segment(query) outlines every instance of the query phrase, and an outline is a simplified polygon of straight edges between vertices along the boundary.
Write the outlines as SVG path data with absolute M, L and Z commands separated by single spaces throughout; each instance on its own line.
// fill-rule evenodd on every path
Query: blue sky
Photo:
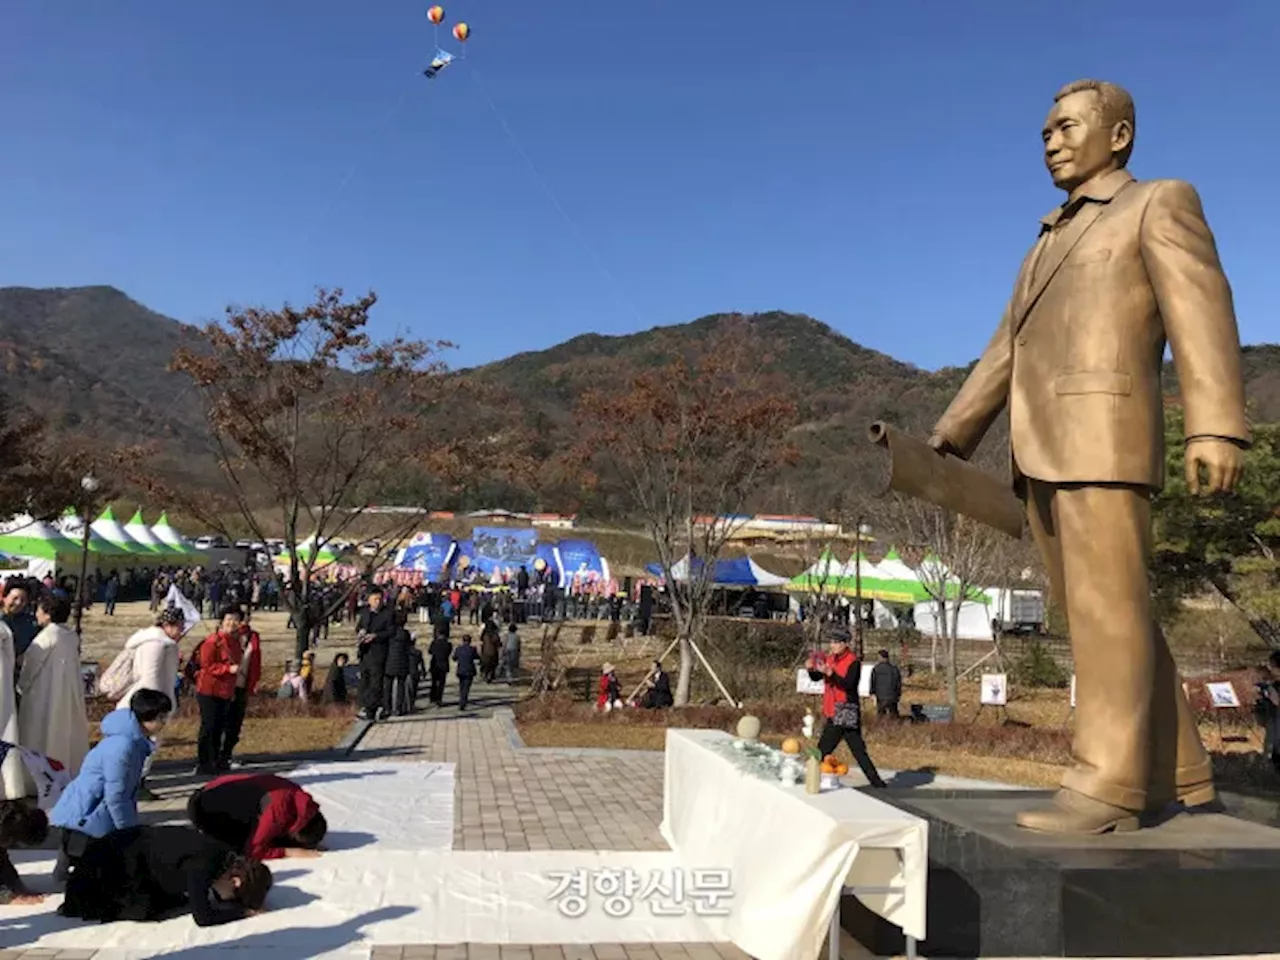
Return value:
M 0 285 L 113 284 L 157 311 L 191 323 L 215 317 L 228 302 L 264 304 L 306 300 L 316 284 L 379 292 L 378 330 L 457 341 L 450 362 L 467 366 L 588 332 L 623 333 L 727 310 L 808 312 L 862 343 L 926 367 L 969 362 L 989 337 L 1041 215 L 1059 201 L 1040 162 L 1038 130 L 1056 87 L 1083 75 L 1126 84 L 1139 104 L 1135 174 L 1189 179 L 1199 187 L 1234 288 L 1245 341 L 1279 340 L 1274 305 L 1280 297 L 1276 98 L 1280 85 L 1280 5 L 1272 0 L 1032 3 L 1021 0 L 798 0 L 652 0 L 642 3 L 453 0 L 445 9 L 474 28 L 466 59 L 431 82 L 420 75 L 435 46 L 425 4 L 393 0 L 224 0 L 202 3 L 149 0 L 6 0 L 0 18 Z

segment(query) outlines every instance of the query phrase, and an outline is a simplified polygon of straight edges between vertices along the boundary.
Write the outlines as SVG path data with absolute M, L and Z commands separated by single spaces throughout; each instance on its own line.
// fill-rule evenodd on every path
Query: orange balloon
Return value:
M 437 5 L 429 8 L 427 15 L 429 20 L 434 24 L 438 24 L 442 22 L 445 16 L 445 9 L 441 6 Z
M 453 27 L 452 32 L 454 38 L 460 42 L 464 42 L 468 39 L 470 32 L 470 26 L 464 22 L 460 22 Z

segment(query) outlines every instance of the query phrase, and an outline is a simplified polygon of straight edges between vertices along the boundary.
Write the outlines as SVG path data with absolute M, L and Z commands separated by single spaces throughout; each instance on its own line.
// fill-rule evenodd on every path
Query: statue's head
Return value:
M 1134 103 L 1130 94 L 1120 86 L 1108 82 L 1085 79 L 1069 83 L 1058 91 L 1042 132 L 1045 162 L 1056 186 L 1068 192 L 1097 176 L 1126 166 L 1132 151 L 1136 124 Z

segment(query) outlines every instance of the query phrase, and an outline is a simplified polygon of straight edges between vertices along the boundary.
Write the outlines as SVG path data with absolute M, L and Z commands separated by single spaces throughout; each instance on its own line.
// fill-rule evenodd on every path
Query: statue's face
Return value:
M 1045 163 L 1056 187 L 1068 191 L 1115 167 L 1115 154 L 1128 143 L 1127 125 L 1106 126 L 1100 117 L 1096 91 L 1081 91 L 1070 94 L 1054 104 L 1042 130 Z

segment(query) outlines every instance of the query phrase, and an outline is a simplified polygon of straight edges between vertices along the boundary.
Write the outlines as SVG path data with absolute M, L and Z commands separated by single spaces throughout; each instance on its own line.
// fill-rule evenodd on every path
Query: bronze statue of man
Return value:
M 1239 337 L 1230 289 L 1195 188 L 1179 180 L 1136 181 L 1125 169 L 1135 140 L 1135 114 L 1132 96 L 1115 84 L 1084 79 L 1061 88 L 1042 130 L 1045 164 L 1067 201 L 1042 219 L 1039 238 L 1021 266 L 1012 297 L 986 351 L 933 431 L 930 446 L 968 458 L 1005 404 L 1009 406 L 1013 476 L 1058 601 L 1068 617 L 1077 681 L 1073 760 L 1052 803 L 1019 814 L 1019 825 L 1042 832 L 1084 834 L 1137 829 L 1140 815 L 1178 802 L 1191 807 L 1217 803 L 1211 768 L 1166 641 L 1153 618 L 1148 581 L 1152 494 L 1162 486 L 1164 461 L 1161 368 L 1166 341 L 1171 346 L 1184 404 L 1187 478 L 1193 492 L 1230 491 L 1239 480 L 1250 433 L 1246 420 Z

